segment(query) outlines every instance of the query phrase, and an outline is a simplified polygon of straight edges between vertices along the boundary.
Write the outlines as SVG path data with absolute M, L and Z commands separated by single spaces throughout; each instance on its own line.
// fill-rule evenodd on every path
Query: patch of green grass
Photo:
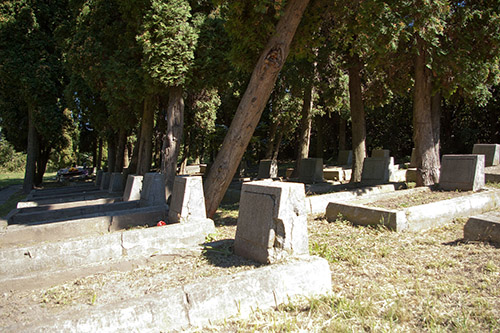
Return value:
M 23 184 L 24 178 L 24 171 L 20 171 L 18 172 L 10 172 L 0 173 L 0 189 L 13 185 L 19 185 Z M 51 180 L 53 180 L 56 175 L 56 172 L 52 172 L 48 173 L 45 173 L 43 179 L 44 182 Z
M 10 197 L 4 204 L 0 205 L 0 217 L 5 217 L 9 212 L 17 207 L 17 203 L 25 197 L 25 194 L 20 190 Z

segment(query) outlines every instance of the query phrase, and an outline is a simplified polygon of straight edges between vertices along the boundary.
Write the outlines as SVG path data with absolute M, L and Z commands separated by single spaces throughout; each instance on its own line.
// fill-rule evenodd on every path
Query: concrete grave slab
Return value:
M 264 159 L 259 162 L 259 166 L 257 178 L 259 179 L 276 178 L 278 174 L 278 165 L 276 160 L 268 159 Z
M 345 166 L 351 166 L 352 164 L 353 157 L 352 150 L 340 150 L 338 154 L 337 163 L 338 165 Z
M 102 176 L 102 180 L 100 186 L 100 191 L 109 190 L 109 188 L 111 177 L 111 172 L 103 172 Z
M 274 263 L 290 255 L 297 255 L 308 254 L 307 219 L 307 209 L 305 201 L 304 184 L 266 181 L 257 181 L 243 184 L 241 193 L 240 204 L 234 248 L 236 254 L 262 263 Z
M 169 223 L 186 222 L 193 218 L 206 218 L 206 214 L 205 201 L 203 189 L 202 178 L 201 176 L 176 176 L 174 183 L 172 196 L 168 218 Z
M 484 155 L 443 155 L 441 165 L 441 172 L 439 185 L 442 190 L 463 190 L 467 191 L 470 190 L 477 191 L 483 188 L 485 184 L 484 159 L 485 159 Z
M 318 182 L 323 182 L 323 158 L 305 158 L 307 159 L 302 159 L 300 164 L 299 171 L 299 182 L 308 184 Z
M 474 241 L 482 241 L 489 242 L 500 243 L 500 209 L 495 211 L 489 212 L 483 214 L 470 217 L 464 227 L 464 239 Z
M 122 199 L 124 200 L 122 201 L 129 201 L 140 200 L 141 193 L 142 189 L 143 180 L 143 176 L 139 175 L 128 175 L 126 184 Z
M 372 152 L 371 157 L 380 158 L 389 158 L 390 156 L 390 150 L 384 149 L 373 149 Z
M 364 159 L 361 181 L 364 184 L 380 184 L 389 182 L 393 171 L 394 165 L 394 161 L 393 157 L 368 157 Z
M 102 191 L 98 190 L 100 191 L 84 192 L 79 194 L 75 194 L 62 196 L 55 196 L 41 197 L 29 199 L 27 198 L 22 201 L 18 202 L 17 207 L 19 209 L 33 207 L 45 207 L 53 205 L 70 203 L 74 203 L 74 205 L 80 205 L 79 201 L 80 202 L 98 200 L 105 200 L 101 203 L 109 203 L 119 201 L 122 199 L 120 193 L 111 193 L 111 194 L 107 191 Z
M 475 214 L 479 214 L 496 208 L 500 202 L 500 191 L 487 189 L 481 192 L 454 198 L 406 208 L 398 209 L 388 209 L 370 206 L 369 203 L 378 200 L 381 196 L 371 196 L 359 201 L 353 201 L 348 203 L 334 202 L 329 203 L 326 210 L 326 216 L 329 221 L 335 221 L 340 214 L 343 217 L 355 224 L 366 225 L 384 225 L 393 230 L 398 231 L 419 231 L 443 225 L 450 222 L 454 219 L 460 217 L 466 217 Z M 425 187 L 408 190 L 397 191 L 393 194 L 394 196 L 407 193 L 419 193 L 432 190 Z
M 498 165 L 500 162 L 500 144 L 474 144 L 472 154 L 480 154 L 485 156 L 485 160 L 484 162 L 486 167 Z
M 117 192 L 123 192 L 124 188 L 124 178 L 123 173 L 117 172 L 113 172 L 110 177 L 110 181 L 109 185 L 108 190 L 110 193 Z

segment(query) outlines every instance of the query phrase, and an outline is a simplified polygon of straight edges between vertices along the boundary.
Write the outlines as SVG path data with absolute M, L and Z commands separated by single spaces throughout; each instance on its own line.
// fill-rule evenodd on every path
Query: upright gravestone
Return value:
M 307 158 L 301 160 L 299 168 L 299 182 L 309 184 L 319 182 L 323 182 L 323 158 Z
M 343 166 L 351 166 L 352 164 L 352 160 L 353 156 L 352 154 L 352 150 L 340 150 L 338 155 L 337 164 Z
M 100 185 L 100 189 L 101 191 L 105 191 L 109 189 L 111 174 L 111 172 L 103 172 L 102 176 L 102 180 Z
M 127 181 L 123 195 L 123 201 L 131 201 L 140 200 L 141 192 L 142 190 L 143 176 L 137 175 L 128 175 L 127 180 Z
M 483 155 L 443 155 L 441 165 L 440 181 L 439 184 L 440 188 L 444 190 L 456 190 L 477 191 L 484 187 L 485 183 L 484 161 L 486 157 Z
M 140 201 L 140 206 L 157 206 L 166 204 L 165 191 L 165 183 L 163 174 L 157 173 L 145 173 L 143 180 L 143 184 Z
M 307 215 L 304 184 L 295 183 L 275 182 L 266 180 L 246 183 L 242 185 L 238 220 L 234 246 L 235 254 L 263 263 L 274 263 L 287 256 L 308 254 Z
M 369 158 L 365 158 L 364 160 L 362 172 L 361 182 L 365 184 L 381 184 L 389 182 L 394 166 L 394 162 L 393 157 L 371 157 Z
M 500 163 L 499 158 L 500 160 L 500 144 L 474 144 L 472 154 L 480 154 L 485 156 L 485 167 L 498 165 Z
M 415 148 L 412 148 L 412 152 L 411 154 L 409 168 L 415 168 L 417 167 L 416 156 L 416 152 Z
M 381 157 L 388 158 L 390 157 L 390 150 L 384 149 L 374 149 L 373 151 L 372 149 L 372 153 L 371 157 L 375 157 L 377 158 Z
M 174 183 L 171 203 L 170 203 L 168 219 L 169 223 L 175 223 L 188 221 L 191 218 L 201 218 L 206 219 L 206 215 L 205 200 L 203 191 L 202 178 L 201 176 L 176 176 Z
M 259 167 L 258 174 L 257 178 L 259 179 L 276 178 L 278 173 L 278 168 L 277 161 L 272 159 L 264 159 L 259 162 Z
M 97 171 L 96 176 L 95 184 L 97 187 L 101 187 L 100 186 L 102 182 L 103 175 L 103 171 L 102 170 L 98 170 L 100 171 Z
M 123 183 L 123 174 L 119 172 L 113 172 L 110 177 L 110 181 L 108 191 L 110 193 L 121 192 L 124 190 Z

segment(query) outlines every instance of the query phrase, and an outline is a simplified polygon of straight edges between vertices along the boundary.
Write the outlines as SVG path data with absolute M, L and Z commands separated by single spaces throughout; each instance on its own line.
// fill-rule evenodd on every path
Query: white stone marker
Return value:
M 371 184 L 381 184 L 389 182 L 394 166 L 394 161 L 393 157 L 371 157 L 364 159 L 361 181 L 362 183 Z
M 305 158 L 307 159 L 302 159 L 300 164 L 299 171 L 299 182 L 308 184 L 313 183 L 319 182 L 323 182 L 323 158 Z
M 439 184 L 440 188 L 444 190 L 456 190 L 477 191 L 484 187 L 485 183 L 484 161 L 486 157 L 483 155 L 443 155 L 441 165 L 440 181 Z
M 307 215 L 304 184 L 296 183 L 274 182 L 269 180 L 251 182 L 243 184 L 241 194 L 238 220 L 234 248 L 236 254 L 262 263 L 274 263 L 287 256 L 308 254 Z
M 128 175 L 126 184 L 123 196 L 123 201 L 131 201 L 140 200 L 140 197 L 142 189 L 143 180 L 143 176 L 137 175 Z
M 259 162 L 259 167 L 258 174 L 257 178 L 259 179 L 276 178 L 278 173 L 278 167 L 277 162 L 276 160 L 268 159 L 264 159 Z
M 168 219 L 169 223 L 185 222 L 192 218 L 201 218 L 206 219 L 206 212 L 204 195 L 202 181 L 202 176 L 176 176 L 174 183 L 172 197 L 170 205 Z
M 500 162 L 500 144 L 474 144 L 472 154 L 480 154 L 485 156 L 485 167 L 498 165 Z

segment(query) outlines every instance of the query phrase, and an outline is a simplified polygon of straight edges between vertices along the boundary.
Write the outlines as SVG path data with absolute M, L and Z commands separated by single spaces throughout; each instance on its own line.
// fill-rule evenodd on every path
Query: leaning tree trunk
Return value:
M 140 134 L 138 146 L 139 152 L 137 170 L 137 175 L 144 175 L 149 171 L 151 167 L 152 155 L 152 144 L 154 121 L 154 112 L 158 102 L 156 96 L 149 96 L 145 99 L 144 103 Z
M 164 176 L 165 182 L 165 192 L 166 200 L 168 200 L 173 190 L 173 186 L 177 170 L 177 160 L 180 149 L 180 145 L 182 138 L 184 110 L 183 89 L 179 86 L 169 88 L 169 102 L 168 102 L 166 119 L 167 123 L 167 129 L 163 139 L 162 154 L 162 166 L 161 171 Z
M 418 53 L 415 60 L 415 79 L 413 117 L 414 139 L 416 156 L 417 172 L 417 186 L 425 186 L 432 185 L 439 182 L 440 165 L 439 158 L 436 154 L 435 138 L 433 128 L 433 121 L 431 103 L 431 72 L 426 66 L 427 61 L 426 56 L 425 43 L 421 38 L 417 38 L 417 43 Z
M 205 195 L 207 214 L 210 217 L 214 215 L 234 175 L 262 114 L 264 108 L 274 86 L 277 77 L 288 55 L 291 42 L 303 14 L 310 0 L 292 0 L 287 3 L 285 11 L 277 25 L 276 32 L 270 39 L 260 56 L 252 74 L 250 81 L 237 109 L 229 130 L 224 139 L 223 144 L 211 168 L 205 183 Z
M 312 84 L 309 84 L 304 91 L 303 104 L 301 112 L 301 118 L 299 128 L 300 130 L 299 135 L 299 139 L 298 148 L 294 170 L 291 177 L 293 178 L 298 177 L 299 169 L 300 171 L 301 160 L 309 157 L 310 140 L 312 123 L 312 112 L 313 102 L 314 88 Z
M 34 110 L 30 107 L 28 114 L 28 133 L 27 150 L 27 154 L 25 172 L 23 187 L 24 193 L 29 193 L 33 188 L 35 176 L 35 172 L 37 156 L 38 148 L 38 140 L 36 131 L 34 123 L 33 114 Z
M 366 139 L 366 130 L 365 115 L 361 87 L 361 76 L 362 64 L 358 55 L 353 55 L 351 58 L 351 65 L 349 69 L 349 94 L 352 124 L 352 135 L 353 161 L 351 182 L 360 182 L 362 173 L 364 159 L 366 156 L 366 147 L 365 143 Z

